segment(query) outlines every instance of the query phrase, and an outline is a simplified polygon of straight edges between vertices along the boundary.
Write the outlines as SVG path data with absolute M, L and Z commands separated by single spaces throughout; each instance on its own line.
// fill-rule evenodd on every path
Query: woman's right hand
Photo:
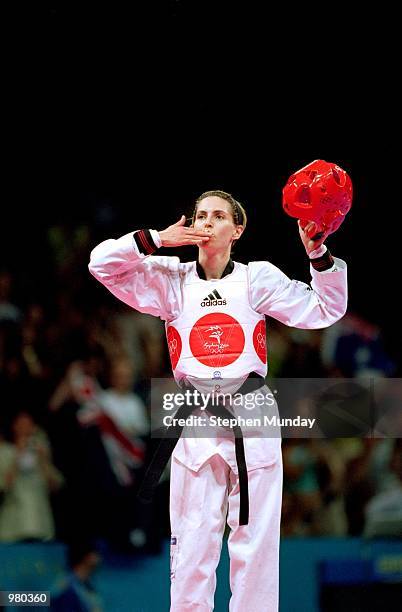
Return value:
M 185 227 L 186 218 L 183 214 L 180 220 L 176 223 L 163 230 L 158 232 L 161 240 L 163 247 L 174 247 L 188 245 L 201 245 L 208 241 L 212 233 L 207 231 L 199 230 L 195 230 L 194 227 Z

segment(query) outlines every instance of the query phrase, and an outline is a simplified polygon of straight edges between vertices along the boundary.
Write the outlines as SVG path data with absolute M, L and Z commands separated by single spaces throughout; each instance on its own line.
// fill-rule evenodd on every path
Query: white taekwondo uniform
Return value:
M 138 311 L 157 316 L 164 320 L 174 376 L 180 386 L 186 381 L 202 391 L 202 380 L 238 380 L 240 385 L 252 371 L 266 377 L 265 314 L 289 326 L 308 329 L 325 328 L 338 320 L 345 314 L 347 302 L 346 263 L 334 257 L 334 267 L 320 272 L 311 267 L 311 285 L 290 279 L 274 265 L 265 261 L 251 262 L 247 265 L 231 261 L 221 279 L 206 280 L 202 269 L 197 262 L 181 263 L 178 257 L 143 255 L 131 233 L 116 240 L 112 239 L 102 242 L 91 253 L 89 271 L 118 298 Z M 171 612 L 208 612 L 212 611 L 216 582 L 215 571 L 219 561 L 226 518 L 231 530 L 228 542 L 230 558 L 231 612 L 275 612 L 278 608 L 280 512 L 282 491 L 282 463 L 279 437 L 244 438 L 244 447 L 247 466 L 250 505 L 248 525 L 239 525 L 239 487 L 234 440 L 227 436 L 193 437 L 188 432 L 178 441 L 172 457 L 170 502 L 171 536 Z M 150 229 L 154 242 L 158 245 L 158 234 Z

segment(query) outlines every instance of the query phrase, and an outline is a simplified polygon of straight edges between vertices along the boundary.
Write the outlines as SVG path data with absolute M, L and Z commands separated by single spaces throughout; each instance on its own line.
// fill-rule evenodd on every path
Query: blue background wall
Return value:
M 323 561 L 339 561 L 334 565 L 328 565 L 326 574 L 333 580 L 338 576 L 342 581 L 361 577 L 363 572 L 365 580 L 402 581 L 402 541 L 366 541 L 359 539 L 325 538 L 319 539 L 284 539 L 281 546 L 281 612 L 305 611 L 318 612 L 319 582 L 319 563 Z M 169 543 L 165 542 L 162 555 L 155 557 L 119 557 L 106 554 L 102 565 L 93 581 L 103 599 L 106 612 L 161 612 L 169 610 Z M 0 545 L 0 590 L 41 590 L 49 590 L 64 568 L 64 546 L 60 544 Z M 227 612 L 230 593 L 228 580 L 229 564 L 227 549 L 225 544 L 218 570 L 218 586 L 216 594 L 215 612 Z M 351 559 L 359 562 L 351 565 Z

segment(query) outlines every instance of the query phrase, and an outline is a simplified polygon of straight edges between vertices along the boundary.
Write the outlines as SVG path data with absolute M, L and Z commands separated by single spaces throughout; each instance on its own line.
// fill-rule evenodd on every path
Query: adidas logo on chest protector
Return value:
M 224 305 L 223 306 L 227 304 L 226 299 L 224 299 L 220 296 L 219 292 L 215 289 L 214 291 L 204 298 L 200 305 L 203 307 L 220 306 Z

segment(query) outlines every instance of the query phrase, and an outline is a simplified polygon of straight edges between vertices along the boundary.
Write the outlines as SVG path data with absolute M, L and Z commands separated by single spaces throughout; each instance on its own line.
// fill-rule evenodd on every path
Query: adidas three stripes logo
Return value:
M 217 290 L 215 289 L 214 291 L 205 297 L 201 304 L 202 307 L 208 306 L 225 305 L 226 305 L 226 300 L 222 298 Z

